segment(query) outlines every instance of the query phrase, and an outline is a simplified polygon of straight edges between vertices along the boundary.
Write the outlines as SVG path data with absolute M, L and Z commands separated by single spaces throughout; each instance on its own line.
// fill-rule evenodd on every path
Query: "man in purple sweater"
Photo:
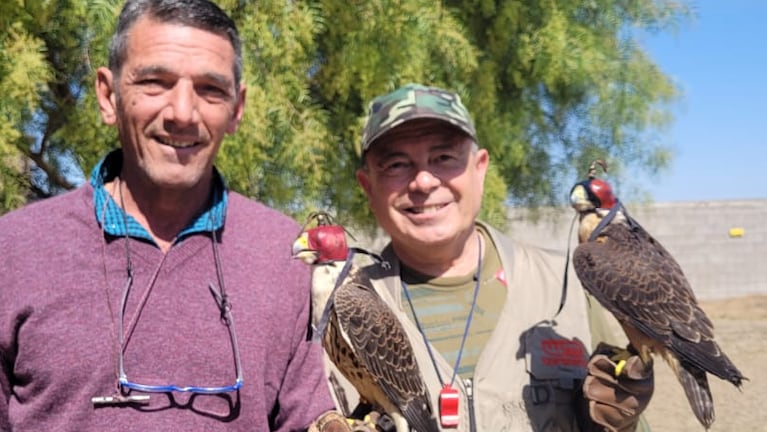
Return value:
M 74 191 L 27 206 L 0 219 L 0 431 L 301 431 L 332 407 L 318 347 L 307 341 L 310 276 L 308 267 L 290 259 L 288 249 L 300 226 L 284 215 L 228 190 L 213 161 L 224 136 L 235 132 L 242 117 L 245 98 L 239 35 L 231 19 L 208 0 L 128 0 L 121 14 L 109 51 L 109 66 L 97 70 L 96 90 L 103 122 L 117 127 L 121 149 L 110 152 L 94 169 L 89 183 Z

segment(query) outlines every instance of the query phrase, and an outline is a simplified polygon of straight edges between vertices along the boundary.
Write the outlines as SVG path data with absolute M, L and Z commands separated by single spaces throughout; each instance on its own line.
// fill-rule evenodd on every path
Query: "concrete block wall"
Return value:
M 743 200 L 738 201 L 684 202 L 655 203 L 640 205 L 625 204 L 630 214 L 674 256 L 687 276 L 697 297 L 701 299 L 715 299 L 767 293 L 767 200 Z M 575 212 L 569 207 L 539 209 L 535 212 L 517 208 L 509 210 L 509 233 L 512 238 L 544 247 L 565 251 L 570 240 L 570 247 L 575 248 L 577 241 L 574 231 L 570 237 L 569 229 Z

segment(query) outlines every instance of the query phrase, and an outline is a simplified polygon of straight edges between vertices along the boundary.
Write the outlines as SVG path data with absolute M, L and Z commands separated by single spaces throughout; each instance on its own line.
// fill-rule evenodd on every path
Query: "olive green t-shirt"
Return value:
M 477 287 L 476 272 L 461 276 L 436 278 L 419 273 L 402 265 L 401 277 L 404 282 L 402 296 L 405 310 L 410 319 L 419 324 L 426 337 L 448 362 L 455 365 L 470 313 L 475 291 Z M 483 252 L 476 305 L 472 316 L 457 372 L 464 379 L 472 376 L 479 357 L 497 322 L 506 299 L 506 281 L 497 250 L 484 229 L 478 228 L 483 238 Z M 453 377 L 442 377 L 443 381 L 448 381 Z M 412 301 L 412 309 L 408 301 L 408 296 Z

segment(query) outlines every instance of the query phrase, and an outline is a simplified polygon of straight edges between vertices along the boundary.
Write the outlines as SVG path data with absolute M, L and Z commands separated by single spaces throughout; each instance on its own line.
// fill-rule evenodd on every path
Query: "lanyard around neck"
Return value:
M 478 258 L 477 267 L 474 278 L 475 280 L 475 285 L 471 307 L 467 319 L 461 342 L 449 384 L 451 387 L 455 380 L 458 368 L 461 361 L 462 354 L 475 308 L 480 284 L 480 278 L 482 266 L 482 253 L 481 236 L 478 232 Z M 442 387 L 445 387 L 446 384 L 439 371 L 433 351 L 422 326 L 417 316 L 406 282 L 401 279 L 401 283 L 416 325 L 424 341 L 430 358 L 438 378 Z

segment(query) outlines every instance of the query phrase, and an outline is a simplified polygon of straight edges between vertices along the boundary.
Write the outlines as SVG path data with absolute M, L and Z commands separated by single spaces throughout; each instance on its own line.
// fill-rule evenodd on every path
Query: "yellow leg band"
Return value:
M 621 360 L 616 364 L 615 371 L 615 375 L 616 377 L 620 376 L 620 375 L 624 368 L 626 364 L 626 360 Z

